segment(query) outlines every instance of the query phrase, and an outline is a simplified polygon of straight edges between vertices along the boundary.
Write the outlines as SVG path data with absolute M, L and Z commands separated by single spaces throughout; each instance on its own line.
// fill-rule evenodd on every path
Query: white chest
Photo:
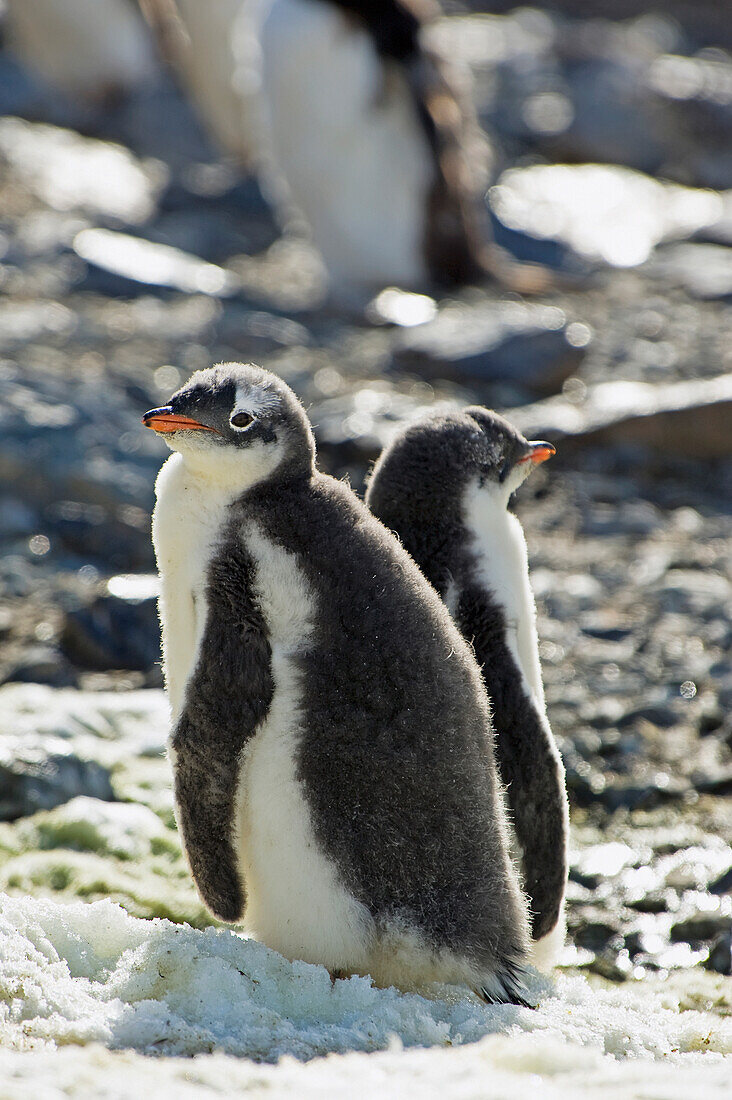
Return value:
M 284 177 L 293 200 L 308 220 L 333 282 L 367 287 L 387 284 L 416 285 L 426 278 L 422 246 L 425 222 L 425 198 L 434 174 L 430 151 L 406 79 L 395 64 L 385 67 L 365 30 L 332 5 L 305 0 L 275 0 L 264 24 L 262 39 L 263 96 L 274 162 Z
M 539 661 L 535 603 L 529 580 L 527 548 L 522 528 L 517 518 L 505 508 L 505 504 L 492 489 L 482 489 L 476 486 L 468 490 L 465 503 L 467 523 L 473 539 L 473 548 L 477 554 L 481 578 L 503 609 L 506 621 L 506 642 L 520 670 L 527 693 L 532 696 L 537 709 L 544 711 L 544 694 Z
M 163 654 L 163 665 L 173 724 L 180 713 L 189 676 L 194 671 L 208 612 L 206 596 L 207 567 L 221 534 L 232 495 L 216 485 L 192 476 L 187 470 L 180 455 L 176 453 L 167 460 L 160 472 L 156 484 L 157 501 L 153 516 L 153 541 L 161 580 L 160 607 Z

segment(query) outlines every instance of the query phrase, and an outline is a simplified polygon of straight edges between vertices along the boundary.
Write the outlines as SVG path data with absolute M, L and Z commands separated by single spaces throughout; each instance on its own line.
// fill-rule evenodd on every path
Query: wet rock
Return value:
M 665 241 L 685 238 L 720 219 L 723 212 L 723 200 L 715 193 L 660 182 L 633 170 L 613 165 L 579 165 L 557 164 L 508 169 L 490 191 L 490 202 L 494 214 L 505 227 L 544 240 L 558 240 L 582 257 L 616 267 L 633 267 L 645 262 L 658 244 Z
M 112 577 L 106 594 L 99 596 L 86 606 L 66 612 L 60 636 L 60 646 L 66 657 L 77 667 L 100 671 L 116 669 L 135 670 L 150 672 L 156 668 L 160 660 L 159 626 L 157 612 L 157 577 Z
M 703 964 L 705 969 L 714 971 L 724 975 L 732 975 L 732 933 L 725 931 L 714 942 L 709 953 L 708 957 Z
M 640 898 L 629 900 L 626 903 L 628 907 L 640 912 L 654 914 L 663 913 L 669 911 L 669 900 L 667 892 L 658 890 L 647 893 Z
M 152 395 L 107 372 L 89 372 L 79 367 L 70 378 L 68 371 L 56 373 L 40 367 L 26 367 L 7 361 L 0 372 L 0 487 L 7 486 L 31 507 L 53 510 L 59 502 L 74 502 L 101 507 L 108 517 L 117 517 L 128 526 L 143 528 L 152 505 L 152 485 L 163 455 L 162 448 L 151 432 L 144 432 L 139 423 L 140 413 L 153 404 Z M 73 386 L 73 404 L 68 400 Z
M 560 441 L 562 449 L 610 444 L 640 445 L 670 456 L 708 459 L 729 457 L 729 425 L 732 418 L 732 373 L 713 378 L 662 385 L 639 382 L 607 382 L 588 388 L 580 404 L 560 396 L 510 410 L 505 414 L 529 437 Z
M 731 919 L 729 914 L 708 912 L 703 912 L 672 925 L 670 935 L 672 942 L 679 942 L 696 943 L 711 939 L 721 933 L 729 932 Z
M 49 531 L 50 538 L 86 562 L 96 561 L 108 569 L 144 570 L 154 568 L 154 558 L 150 536 L 148 515 L 141 510 L 126 508 L 109 509 L 97 504 L 86 504 L 80 501 L 62 500 L 49 504 L 44 511 L 44 528 Z
M 44 684 L 54 687 L 67 687 L 76 684 L 75 673 L 62 653 L 56 647 L 39 645 L 28 648 L 19 659 L 6 668 L 2 682 L 13 683 L 35 683 Z
M 688 243 L 661 249 L 649 268 L 651 274 L 682 286 L 693 297 L 701 299 L 729 299 L 732 295 L 732 249 L 723 245 L 699 243 Z
M 728 870 L 721 875 L 709 885 L 709 892 L 713 894 L 725 894 L 732 893 L 732 865 Z
M 393 366 L 429 379 L 441 378 L 470 383 L 478 388 L 493 383 L 508 383 L 535 393 L 555 393 L 584 357 L 584 347 L 573 345 L 564 313 L 553 307 L 503 302 L 471 306 L 454 304 L 444 307 L 433 320 L 402 334 L 396 341 L 393 356 Z
M 703 794 L 710 794 L 720 796 L 726 796 L 732 794 L 732 766 L 727 766 L 711 774 L 695 774 L 693 777 L 694 786 L 696 790 Z
M 12 737 L 0 737 L 0 820 L 9 821 L 55 807 L 81 794 L 111 802 L 114 798 L 108 769 L 96 762 L 82 759 L 66 744 L 57 737 L 30 736 L 22 740 Z
M 577 946 L 596 952 L 603 950 L 618 933 L 620 929 L 620 923 L 609 915 L 605 910 L 588 906 L 578 908 L 570 916 L 570 929 L 573 939 Z
M 90 228 L 82 230 L 74 237 L 73 246 L 75 252 L 93 268 L 101 269 L 117 280 L 117 287 L 107 286 L 107 293 L 125 294 L 130 283 L 146 287 L 163 287 L 191 294 L 196 293 L 220 297 L 230 296 L 236 289 L 236 279 L 222 268 L 176 248 L 111 230 Z
M 122 146 L 81 136 L 73 131 L 17 118 L 0 118 L 0 156 L 12 166 L 20 183 L 55 210 L 76 210 L 137 225 L 152 215 L 158 194 L 166 179 L 162 168 L 143 164 Z

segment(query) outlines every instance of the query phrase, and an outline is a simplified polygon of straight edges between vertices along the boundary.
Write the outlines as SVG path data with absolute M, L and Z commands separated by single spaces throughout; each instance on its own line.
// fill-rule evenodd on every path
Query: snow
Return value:
M 111 902 L 61 904 L 50 900 L 0 896 L 0 1090 L 3 1100 L 32 1096 L 34 1100 L 80 1093 L 97 1097 L 124 1097 L 156 1089 L 159 1096 L 251 1095 L 317 1097 L 332 1095 L 449 1097 L 639 1097 L 669 1100 L 727 1095 L 732 1061 L 732 1020 L 681 1006 L 672 991 L 650 994 L 643 984 L 608 990 L 593 988 L 582 978 L 532 979 L 541 1006 L 535 1011 L 509 1006 L 486 1007 L 464 990 L 442 987 L 428 997 L 375 989 L 366 978 L 332 982 L 325 969 L 286 960 L 257 943 L 224 929 L 196 930 L 161 920 L 141 921 Z

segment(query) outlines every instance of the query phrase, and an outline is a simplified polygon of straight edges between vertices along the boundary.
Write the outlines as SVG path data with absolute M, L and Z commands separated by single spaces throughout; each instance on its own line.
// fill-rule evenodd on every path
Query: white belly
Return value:
M 369 287 L 388 284 L 417 285 L 425 280 L 425 267 L 422 250 L 426 195 L 434 174 L 429 147 L 404 77 L 394 65 L 385 70 L 372 45 L 371 37 L 332 5 L 305 0 L 275 0 L 264 24 L 262 39 L 262 88 L 273 161 L 284 177 L 293 200 L 306 217 L 333 282 Z
M 545 708 L 543 686 L 539 661 L 535 603 L 529 580 L 527 548 L 522 528 L 517 518 L 506 510 L 505 505 L 497 499 L 492 490 L 474 487 L 468 490 L 466 501 L 466 520 L 474 541 L 482 581 L 503 607 L 506 624 L 506 643 L 520 671 L 526 694 L 533 698 L 535 707 L 543 714 Z
M 252 523 L 246 529 L 246 544 L 255 557 L 255 593 L 270 633 L 274 695 L 268 714 L 245 751 L 238 795 L 238 818 L 236 827 L 240 865 L 249 895 L 244 925 L 252 935 L 287 957 L 324 964 L 332 968 L 367 969 L 371 917 L 343 886 L 335 867 L 322 851 L 314 835 L 309 808 L 296 773 L 296 755 L 301 733 L 300 701 L 302 688 L 294 657 L 308 647 L 316 604 L 292 554 L 270 543 Z

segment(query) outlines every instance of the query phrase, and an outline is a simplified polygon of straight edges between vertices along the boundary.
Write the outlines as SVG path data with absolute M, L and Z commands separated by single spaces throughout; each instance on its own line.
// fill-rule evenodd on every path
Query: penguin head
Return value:
M 418 511 L 428 502 L 442 501 L 446 506 L 469 486 L 476 485 L 491 492 L 502 506 L 506 506 L 511 495 L 537 465 L 555 453 L 553 445 L 542 441 L 529 441 L 509 422 L 495 412 L 479 406 L 471 406 L 461 411 L 433 414 L 407 428 L 382 455 L 375 466 L 368 489 L 367 504 L 383 519 L 398 507 L 400 514 L 406 508 Z
M 480 434 L 475 441 L 476 467 L 480 487 L 493 489 L 507 500 L 538 465 L 556 453 L 553 445 L 545 441 L 529 441 L 506 419 L 493 411 L 479 406 L 465 408 L 463 416 L 468 420 L 467 431 L 471 422 L 477 425 Z
M 225 363 L 195 372 L 187 383 L 173 394 L 167 405 L 144 413 L 141 423 L 160 434 L 170 448 L 180 453 L 185 464 L 197 474 L 242 490 L 271 478 L 286 479 L 308 476 L 313 472 L 315 451 L 312 431 L 303 407 L 291 389 L 277 376 L 252 364 Z

